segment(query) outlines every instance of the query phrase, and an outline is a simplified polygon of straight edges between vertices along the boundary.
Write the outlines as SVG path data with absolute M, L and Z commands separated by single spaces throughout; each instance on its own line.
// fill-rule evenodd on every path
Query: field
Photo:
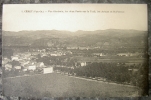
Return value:
M 33 97 L 44 97 L 42 96 L 51 97 L 94 97 L 120 97 L 139 96 L 139 89 L 136 87 L 131 86 L 105 82 L 86 79 L 70 76 L 54 73 L 49 73 L 51 74 L 46 74 L 30 76 L 26 76 L 13 78 L 7 78 L 3 79 L 3 83 L 4 95 L 9 96 Z

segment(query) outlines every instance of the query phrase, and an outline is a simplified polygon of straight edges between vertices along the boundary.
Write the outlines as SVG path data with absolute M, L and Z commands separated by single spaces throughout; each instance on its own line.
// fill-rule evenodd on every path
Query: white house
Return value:
M 43 68 L 43 74 L 52 73 L 53 73 L 53 67 L 48 67 L 50 68 Z
M 93 55 L 98 56 L 105 56 L 105 54 L 101 53 L 93 53 Z
M 84 67 L 82 66 L 86 66 L 86 62 L 81 62 L 81 66 Z
M 130 56 L 130 54 L 128 53 L 119 53 L 116 55 L 121 56 Z
M 10 64 L 6 64 L 5 66 L 5 70 L 11 70 L 12 69 L 12 65 Z
M 21 66 L 14 66 L 15 69 L 20 70 L 21 70 Z
M 42 61 L 40 64 L 40 67 L 43 67 L 44 65 L 44 63 Z
M 36 68 L 36 66 L 34 65 L 31 66 L 30 67 L 29 65 L 28 70 L 30 70 L 34 71 Z
M 16 56 L 12 57 L 11 58 L 12 62 L 14 60 L 18 61 L 20 59 Z

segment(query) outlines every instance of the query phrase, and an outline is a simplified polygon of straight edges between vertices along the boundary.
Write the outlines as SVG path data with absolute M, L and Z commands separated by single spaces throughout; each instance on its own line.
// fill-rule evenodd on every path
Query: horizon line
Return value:
M 84 31 L 88 31 L 92 32 L 95 31 L 99 31 L 112 30 L 129 30 L 142 31 L 147 31 L 149 30 L 144 30 L 130 29 L 115 29 L 109 28 L 111 29 L 107 29 L 93 30 L 94 31 L 90 30 L 78 30 L 74 31 L 68 30 L 59 30 L 55 29 L 47 30 L 24 30 L 14 31 L 2 30 L 3 33 L 3 31 L 8 32 L 16 32 L 29 31 L 66 31 L 73 32 Z

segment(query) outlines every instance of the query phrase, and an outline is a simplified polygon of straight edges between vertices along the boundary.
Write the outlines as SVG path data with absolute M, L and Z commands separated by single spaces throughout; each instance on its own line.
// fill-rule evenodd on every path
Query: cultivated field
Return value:
M 79 97 L 122 97 L 135 96 L 139 96 L 139 94 L 140 90 L 136 87 L 131 86 L 105 82 L 92 80 L 88 79 L 78 78 L 80 77 L 68 76 L 64 75 L 55 73 L 50 73 L 52 74 L 46 74 L 30 76 L 25 76 L 13 78 L 7 78 L 3 79 L 3 83 L 4 95 L 9 96 L 13 95 L 12 96 L 31 97 L 41 97 L 45 96 L 50 97 L 74 97 L 72 96 Z

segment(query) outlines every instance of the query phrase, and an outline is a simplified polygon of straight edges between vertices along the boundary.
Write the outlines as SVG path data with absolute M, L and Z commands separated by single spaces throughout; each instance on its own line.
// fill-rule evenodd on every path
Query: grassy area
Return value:
M 54 73 L 50 73 L 52 74 L 45 74 L 32 76 L 28 76 L 12 78 L 7 78 L 3 79 L 3 84 L 4 94 L 7 96 L 12 96 L 31 97 L 41 97 L 45 96 L 50 97 L 74 97 L 72 96 L 81 97 L 119 97 L 138 96 L 139 94 L 139 89 L 135 87 L 117 84 L 110 83 L 92 80 L 84 79 L 75 77 L 71 77 L 60 74 Z
M 108 63 L 112 62 L 115 63 L 141 63 L 146 62 L 147 59 L 145 58 L 132 57 L 118 56 L 110 56 L 96 57 L 89 57 L 77 56 L 74 58 L 81 62 L 83 61 L 84 62 L 101 62 L 105 63 L 103 62 Z

